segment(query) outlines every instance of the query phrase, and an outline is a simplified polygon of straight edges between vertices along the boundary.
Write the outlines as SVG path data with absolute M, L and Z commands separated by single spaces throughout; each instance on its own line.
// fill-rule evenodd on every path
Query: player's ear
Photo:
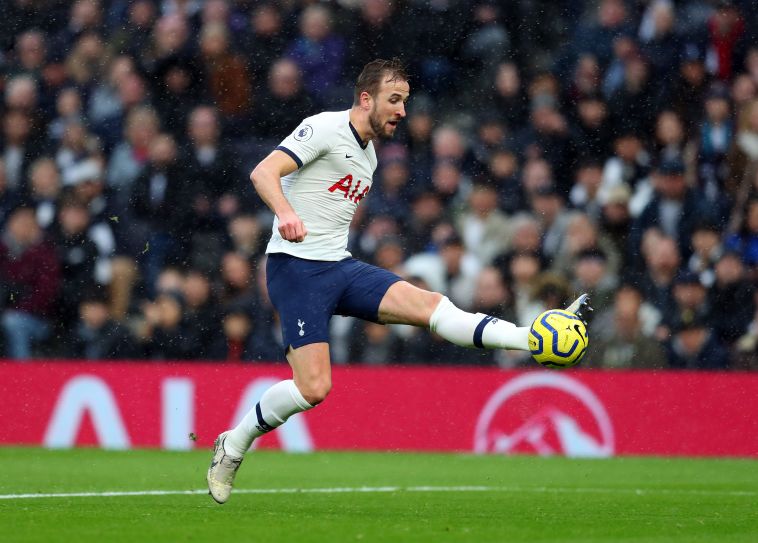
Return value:
M 367 91 L 363 91 L 360 95 L 360 103 L 361 107 L 366 108 L 364 109 L 370 110 L 373 102 L 373 98 Z

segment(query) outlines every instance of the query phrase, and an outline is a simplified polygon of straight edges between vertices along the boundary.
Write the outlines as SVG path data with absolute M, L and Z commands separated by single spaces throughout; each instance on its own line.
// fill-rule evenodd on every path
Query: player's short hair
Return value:
M 354 92 L 354 104 L 358 104 L 362 92 L 367 92 L 372 96 L 376 96 L 380 86 L 383 81 L 389 82 L 396 81 L 408 81 L 409 77 L 405 64 L 397 56 L 389 60 L 383 59 L 377 59 L 365 65 L 362 71 L 356 81 Z

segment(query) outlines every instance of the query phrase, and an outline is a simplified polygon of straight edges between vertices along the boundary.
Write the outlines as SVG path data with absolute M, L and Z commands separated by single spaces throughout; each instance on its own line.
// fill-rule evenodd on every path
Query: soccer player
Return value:
M 372 140 L 392 137 L 399 122 L 406 116 L 405 106 L 410 90 L 404 66 L 397 60 L 375 60 L 366 65 L 356 81 L 352 109 L 338 112 L 325 112 L 305 119 L 282 143 L 255 167 L 250 176 L 257 193 L 275 214 L 272 236 L 267 248 L 267 288 L 280 318 L 287 359 L 293 370 L 293 379 L 273 384 L 236 427 L 218 435 L 207 477 L 210 494 L 219 504 L 228 501 L 236 473 L 253 440 L 285 423 L 290 416 L 311 409 L 325 400 L 331 388 L 328 324 L 333 314 L 348 315 L 384 324 L 405 324 L 426 327 L 456 345 L 483 348 L 528 350 L 528 329 L 488 315 L 467 313 L 456 307 L 446 296 L 415 287 L 389 271 L 355 260 L 347 250 L 348 229 L 357 206 L 369 193 L 377 160 Z M 567 309 L 583 318 L 582 312 L 589 310 L 587 295 L 582 295 Z

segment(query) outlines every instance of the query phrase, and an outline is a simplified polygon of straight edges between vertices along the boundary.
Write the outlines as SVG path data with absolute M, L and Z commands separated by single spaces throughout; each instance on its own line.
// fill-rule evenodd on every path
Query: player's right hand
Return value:
M 297 214 L 293 211 L 291 212 L 284 212 L 278 216 L 279 225 L 278 226 L 278 231 L 283 239 L 292 242 L 298 243 L 303 241 L 307 234 L 307 230 L 304 224 Z

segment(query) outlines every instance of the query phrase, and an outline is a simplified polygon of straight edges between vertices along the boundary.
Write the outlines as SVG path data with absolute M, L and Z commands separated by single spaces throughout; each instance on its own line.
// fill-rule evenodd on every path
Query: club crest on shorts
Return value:
M 305 333 L 303 329 L 305 322 L 298 319 L 297 323 L 300 329 L 299 332 L 299 336 L 301 336 L 301 337 L 305 335 Z
M 310 139 L 313 133 L 313 129 L 310 125 L 306 124 L 297 128 L 294 134 L 294 139 L 297 141 L 306 141 Z

